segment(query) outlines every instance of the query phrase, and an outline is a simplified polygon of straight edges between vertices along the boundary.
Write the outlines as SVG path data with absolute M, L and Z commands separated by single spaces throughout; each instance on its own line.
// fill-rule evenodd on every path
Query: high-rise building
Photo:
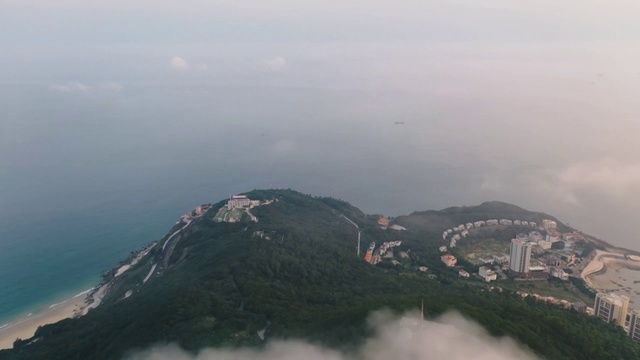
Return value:
M 640 343 L 640 311 L 636 310 L 631 310 L 630 315 L 629 329 L 628 331 L 629 335 L 634 342 L 639 343 Z
M 607 294 L 605 293 L 597 293 L 594 306 L 594 315 L 608 323 L 613 322 L 624 327 L 625 325 L 629 304 L 630 298 L 624 295 L 619 295 L 612 293 Z
M 531 244 L 527 241 L 515 238 L 511 242 L 510 257 L 509 268 L 511 272 L 519 274 L 525 274 L 529 272 L 529 268 L 531 255 Z

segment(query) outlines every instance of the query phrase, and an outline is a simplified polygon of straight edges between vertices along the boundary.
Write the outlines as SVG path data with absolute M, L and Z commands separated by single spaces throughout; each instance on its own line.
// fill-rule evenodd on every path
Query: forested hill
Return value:
M 40 328 L 33 339 L 17 342 L 14 350 L 0 351 L 0 359 L 120 359 L 130 351 L 161 343 L 177 343 L 185 349 L 195 351 L 206 346 L 260 346 L 276 339 L 300 338 L 338 348 L 355 348 L 371 334 L 366 319 L 372 311 L 385 308 L 399 312 L 417 309 L 424 299 L 426 318 L 454 309 L 482 324 L 492 335 L 513 337 L 546 359 L 640 359 L 640 348 L 631 342 L 621 329 L 590 317 L 506 292 L 490 291 L 481 282 L 463 281 L 440 263 L 436 247 L 441 241 L 440 235 L 416 229 L 400 232 L 380 229 L 376 224 L 377 219 L 340 200 L 314 197 L 289 190 L 251 191 L 248 196 L 253 199 L 278 201 L 250 210 L 260 221 L 252 222 L 247 216 L 237 223 L 215 222 L 214 215 L 223 202 L 214 205 L 212 209 L 185 229 L 161 274 L 143 284 L 143 280 L 160 255 L 161 246 L 157 246 L 144 260 L 118 278 L 102 305 L 80 318 L 66 320 Z M 380 243 L 393 240 L 403 241 L 396 251 L 398 264 L 386 260 L 376 266 L 363 262 L 362 257 L 370 242 Z M 356 257 L 357 228 L 341 215 L 355 222 L 362 232 L 361 258 Z M 428 266 L 430 277 L 418 270 L 419 266 Z
M 400 216 L 395 219 L 395 223 L 417 230 L 433 233 L 440 233 L 445 230 L 465 223 L 491 219 L 502 219 L 532 221 L 540 224 L 543 219 L 548 219 L 555 220 L 558 224 L 559 231 L 568 231 L 571 229 L 554 217 L 545 213 L 528 211 L 515 205 L 497 201 L 492 201 L 476 206 L 451 207 L 438 211 L 432 210 L 415 212 L 405 216 Z

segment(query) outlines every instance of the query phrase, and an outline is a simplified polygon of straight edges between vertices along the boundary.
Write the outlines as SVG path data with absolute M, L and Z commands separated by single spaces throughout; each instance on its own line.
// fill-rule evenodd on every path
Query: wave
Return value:
M 69 300 L 64 300 L 66 301 L 63 301 L 59 303 L 55 303 L 49 306 L 49 309 L 53 308 L 59 305 L 61 305 L 67 302 Z
M 11 323 L 7 323 L 2 325 L 1 324 L 0 329 L 2 329 L 11 325 L 13 324 Z
M 84 295 L 85 295 L 94 290 L 96 288 L 94 287 L 93 287 L 89 289 L 79 293 L 72 298 L 76 298 L 81 296 Z

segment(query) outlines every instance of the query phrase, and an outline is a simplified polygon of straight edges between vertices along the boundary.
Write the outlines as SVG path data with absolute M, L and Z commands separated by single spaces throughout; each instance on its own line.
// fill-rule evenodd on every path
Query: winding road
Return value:
M 159 263 L 161 262 L 162 264 L 160 268 L 161 269 L 157 274 L 155 271 L 158 265 L 158 263 L 153 264 L 152 268 L 143 281 L 145 283 L 156 275 L 161 272 L 163 268 L 167 266 L 167 262 L 172 253 L 178 238 L 176 236 L 193 222 L 190 220 L 181 228 L 173 233 L 165 242 L 162 248 L 161 253 L 159 257 Z

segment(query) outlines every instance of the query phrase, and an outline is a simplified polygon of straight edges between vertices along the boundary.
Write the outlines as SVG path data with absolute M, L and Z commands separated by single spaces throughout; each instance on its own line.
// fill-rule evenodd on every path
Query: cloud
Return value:
M 640 182 L 640 164 L 624 164 L 614 159 L 608 158 L 595 161 L 588 161 L 572 164 L 558 174 L 558 178 L 561 183 L 566 186 L 574 189 L 591 188 L 615 197 L 626 196 L 630 190 L 638 189 Z
M 287 67 L 287 63 L 285 58 L 281 56 L 275 56 L 277 57 L 262 60 L 262 64 L 263 68 L 269 71 L 274 71 L 274 72 L 283 70 Z
M 104 82 L 97 85 L 89 85 L 79 82 L 66 82 L 68 83 L 57 84 L 53 84 L 49 86 L 49 90 L 53 92 L 65 93 L 70 94 L 87 94 L 97 92 L 119 92 L 123 89 L 123 85 L 119 83 L 115 82 Z
M 204 71 L 208 71 L 209 69 L 207 64 L 205 63 L 200 63 L 198 67 L 199 70 Z
M 54 92 L 69 93 L 89 93 L 91 89 L 86 85 L 82 83 L 78 82 L 69 82 L 67 83 L 50 85 L 49 90 Z
M 183 71 L 188 70 L 190 66 L 189 65 L 187 61 L 181 57 L 177 56 L 175 56 L 171 58 L 169 63 L 171 68 L 176 70 Z
M 102 83 L 99 85 L 99 89 L 110 92 L 118 92 L 122 90 L 123 89 L 123 85 L 119 83 L 115 82 L 104 82 L 106 83 Z
M 398 360 L 420 359 L 439 360 L 536 360 L 536 357 L 509 338 L 493 338 L 483 328 L 455 313 L 446 314 L 435 321 L 421 321 L 418 314 L 408 314 L 399 318 L 387 312 L 377 312 L 371 316 L 370 322 L 375 330 L 375 335 L 366 341 L 364 345 L 354 353 L 349 354 L 300 341 L 275 341 L 269 344 L 263 349 L 206 349 L 195 355 L 183 351 L 174 345 L 157 347 L 131 355 L 127 360 L 216 360 L 220 359 L 241 360 L 352 360 L 356 359 L 377 360 L 393 359 Z

